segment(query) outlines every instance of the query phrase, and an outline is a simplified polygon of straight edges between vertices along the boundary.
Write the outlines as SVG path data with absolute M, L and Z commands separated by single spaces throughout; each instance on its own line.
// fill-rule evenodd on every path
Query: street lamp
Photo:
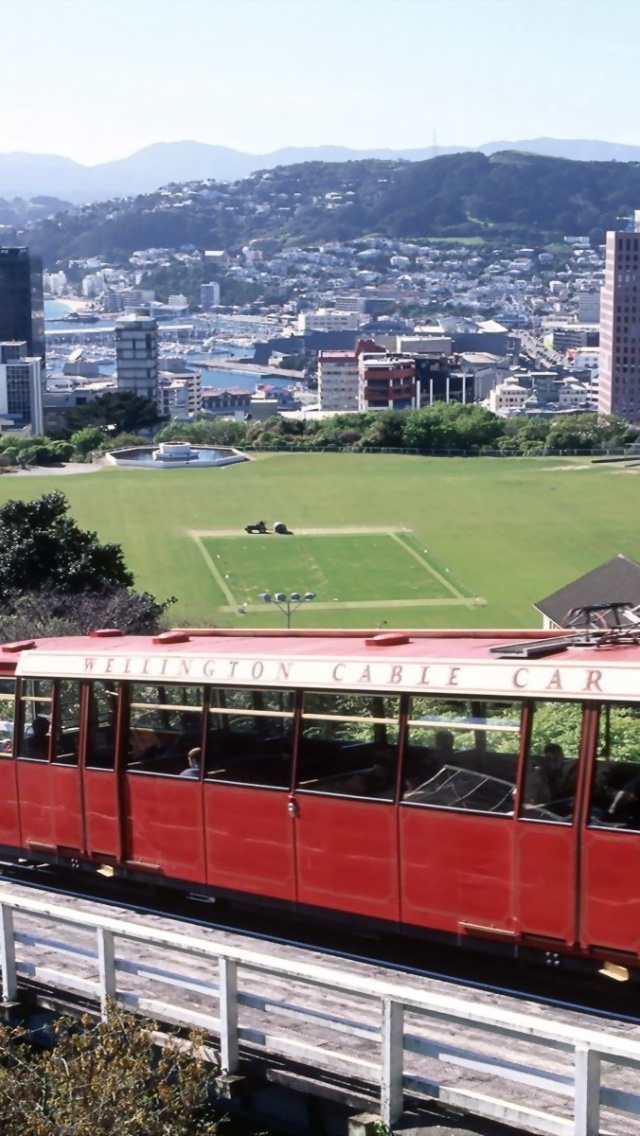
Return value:
M 309 592 L 302 594 L 295 592 L 288 595 L 284 593 L 280 592 L 272 594 L 267 592 L 261 593 L 259 598 L 265 603 L 275 605 L 285 615 L 287 628 L 291 627 L 292 614 L 299 606 L 312 601 L 316 598 L 316 594 Z

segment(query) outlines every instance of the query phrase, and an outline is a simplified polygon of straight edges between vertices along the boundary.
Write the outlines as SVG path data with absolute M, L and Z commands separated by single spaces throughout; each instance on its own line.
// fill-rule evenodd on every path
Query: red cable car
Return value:
M 639 967 L 640 944 L 640 645 L 623 632 L 397 632 L 256 632 L 189 630 L 136 638 L 105 630 L 83 637 L 9 644 L 0 648 L 0 854 L 95 870 L 109 865 L 115 875 L 211 895 L 245 897 L 310 911 L 334 912 L 385 926 L 521 954 L 530 950 L 579 962 Z

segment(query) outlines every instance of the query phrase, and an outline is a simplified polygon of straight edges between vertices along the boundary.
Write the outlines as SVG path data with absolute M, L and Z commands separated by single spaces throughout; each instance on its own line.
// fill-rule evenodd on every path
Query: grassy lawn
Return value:
M 532 603 L 620 552 L 640 561 L 640 532 L 637 523 L 640 476 L 613 466 L 595 466 L 572 459 L 434 459 L 391 455 L 327 454 L 276 454 L 225 469 L 156 471 L 108 470 L 85 475 L 9 476 L 0 477 L 0 504 L 12 497 L 30 498 L 58 487 L 66 494 L 77 522 L 98 532 L 101 539 L 121 542 L 139 588 L 179 599 L 172 616 L 176 622 L 266 626 L 282 621 L 278 612 L 263 607 L 242 617 L 233 610 L 208 562 L 210 558 L 237 603 L 254 600 L 259 591 L 315 591 L 319 599 L 294 616 L 300 626 L 539 626 Z M 243 525 L 259 518 L 284 520 L 291 529 L 343 529 L 342 534 L 283 537 L 243 537 Z M 209 535 L 218 530 L 238 530 L 238 537 Z M 370 608 L 340 605 L 376 600 Z M 357 531 L 368 528 L 389 530 L 376 533 Z
M 311 591 L 331 602 L 366 600 L 404 600 L 447 597 L 447 590 L 439 579 L 410 550 L 416 541 L 409 536 L 389 534 L 331 535 L 302 535 L 289 538 L 271 535 L 234 538 L 206 538 L 202 541 L 238 603 L 255 601 L 262 591 Z

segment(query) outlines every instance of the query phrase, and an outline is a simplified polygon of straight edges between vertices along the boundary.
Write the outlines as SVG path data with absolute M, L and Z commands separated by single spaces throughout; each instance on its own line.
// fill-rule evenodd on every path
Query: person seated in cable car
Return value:
M 547 804 L 559 800 L 566 795 L 565 780 L 565 771 L 566 763 L 562 747 L 556 743 L 546 743 L 542 755 L 533 758 L 528 770 L 525 786 L 525 803 L 536 805 Z
M 48 717 L 44 715 L 38 715 L 34 719 L 25 738 L 24 745 L 24 755 L 29 758 L 36 760 L 46 760 L 49 752 L 49 740 L 50 722 Z
M 434 735 L 434 739 L 433 756 L 439 759 L 443 765 L 449 763 L 452 759 L 454 755 L 454 735 L 449 729 L 438 729 Z
M 608 818 L 615 826 L 631 829 L 640 829 L 640 774 L 632 778 L 616 793 L 608 811 Z
M 200 747 L 193 747 L 187 755 L 188 767 L 181 772 L 179 776 L 185 778 L 199 778 L 201 765 L 202 752 Z

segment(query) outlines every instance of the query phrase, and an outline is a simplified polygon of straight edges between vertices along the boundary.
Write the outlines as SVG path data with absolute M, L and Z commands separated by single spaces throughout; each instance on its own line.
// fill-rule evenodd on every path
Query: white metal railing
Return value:
M 380 981 L 333 966 L 321 966 L 246 949 L 13 894 L 8 888 L 0 888 L 0 960 L 3 1001 L 17 1000 L 19 980 L 25 978 L 97 1000 L 104 1014 L 111 998 L 137 1013 L 219 1034 L 221 1068 L 231 1074 L 238 1070 L 243 1040 L 269 1053 L 289 1056 L 326 1073 L 347 1072 L 377 1087 L 381 1121 L 391 1127 L 402 1113 L 404 1092 L 430 1097 L 473 1114 L 515 1124 L 520 1130 L 548 1133 L 552 1136 L 599 1136 L 602 1106 L 627 1115 L 629 1132 L 638 1131 L 630 1117 L 640 1117 L 640 1092 L 630 1091 L 628 1070 L 640 1070 L 640 1042 L 610 1033 L 588 1030 L 483 1004 L 412 989 L 408 983 Z M 504 1095 L 488 1095 L 473 1088 L 450 1086 L 429 1070 L 429 1062 L 446 1063 L 456 1073 L 505 1082 Z M 499 1057 L 453 1044 L 442 1030 L 476 1030 L 509 1042 Z M 564 1116 L 547 1104 L 532 1109 L 527 1103 L 533 1093 L 565 1099 Z M 177 955 L 188 962 L 184 969 L 136 956 L 145 953 L 162 957 Z M 601 1064 L 605 1062 L 617 1068 L 619 1087 L 602 1085 Z M 555 1057 L 555 1068 L 541 1067 L 540 1049 Z M 16 927 L 16 914 L 37 925 L 32 931 Z M 354 1000 L 359 1017 L 347 1016 L 345 999 Z M 267 979 L 277 987 L 275 997 L 265 992 Z M 519 1098 L 507 1089 L 515 1083 L 522 1087 Z M 246 1011 L 248 1025 L 239 1024 L 239 1009 Z M 217 981 L 210 980 L 208 967 L 217 966 Z M 152 991 L 155 983 L 165 990 L 162 998 Z M 193 996 L 191 1005 L 179 1004 L 185 996 Z M 284 1028 L 272 1033 L 274 1019 Z M 126 945 L 138 954 L 126 958 Z M 304 1025 L 311 1040 L 300 1036 Z

